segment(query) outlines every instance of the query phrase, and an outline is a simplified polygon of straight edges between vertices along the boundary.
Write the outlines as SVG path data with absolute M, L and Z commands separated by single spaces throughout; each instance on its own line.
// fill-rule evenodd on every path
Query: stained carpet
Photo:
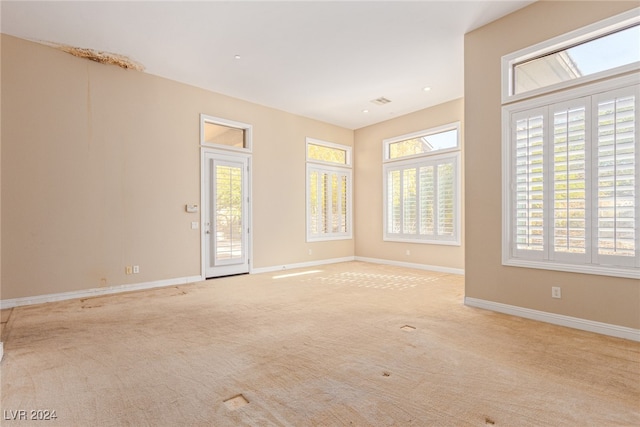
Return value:
M 1 425 L 122 426 L 636 426 L 640 425 L 640 344 L 464 306 L 464 277 L 358 262 L 350 262 L 307 269 L 223 278 L 182 286 L 15 308 L 2 313 L 5 354 L 1 367 Z M 55 410 L 55 420 L 37 421 L 29 418 L 50 415 Z

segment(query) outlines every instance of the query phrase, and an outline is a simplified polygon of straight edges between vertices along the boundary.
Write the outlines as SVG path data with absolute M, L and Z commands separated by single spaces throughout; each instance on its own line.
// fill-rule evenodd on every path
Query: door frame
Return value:
M 200 256 L 201 274 L 202 280 L 206 280 L 207 253 L 205 233 L 206 229 L 204 225 L 207 220 L 208 207 L 205 205 L 207 198 L 207 192 L 211 190 L 207 178 L 207 164 L 206 160 L 207 154 L 228 156 L 246 159 L 247 163 L 246 179 L 247 193 L 247 205 L 246 220 L 248 231 L 246 240 L 247 244 L 246 252 L 248 259 L 248 265 L 249 273 L 253 272 L 253 257 L 252 188 L 252 125 L 243 123 L 201 114 L 200 117 L 200 207 Z M 210 122 L 230 127 L 244 129 L 246 133 L 246 148 L 239 148 L 204 142 L 204 122 Z

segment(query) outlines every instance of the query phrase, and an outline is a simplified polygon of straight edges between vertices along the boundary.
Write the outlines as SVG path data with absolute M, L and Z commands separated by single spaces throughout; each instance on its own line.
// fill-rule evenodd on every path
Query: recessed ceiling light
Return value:
M 366 109 L 365 109 L 361 111 L 363 112 L 361 113 L 367 113 L 370 111 Z
M 237 60 L 238 60 L 242 57 L 240 55 L 236 55 L 233 57 Z
M 431 90 L 431 87 L 425 87 L 424 86 L 423 91 L 427 92 Z

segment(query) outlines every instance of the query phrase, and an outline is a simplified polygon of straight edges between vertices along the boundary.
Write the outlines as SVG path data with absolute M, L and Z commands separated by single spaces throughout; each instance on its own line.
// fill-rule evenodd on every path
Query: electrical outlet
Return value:
M 561 288 L 559 287 L 552 287 L 552 298 L 556 298 L 560 299 L 561 297 Z
M 312 255 L 312 249 L 308 249 L 308 255 Z
M 133 274 L 138 274 L 140 273 L 140 269 L 139 265 L 134 265 L 133 268 Z
M 128 275 L 133 274 L 133 270 L 132 266 L 126 266 L 125 269 L 125 273 Z
M 409 249 L 406 250 L 406 254 L 408 257 L 411 253 Z

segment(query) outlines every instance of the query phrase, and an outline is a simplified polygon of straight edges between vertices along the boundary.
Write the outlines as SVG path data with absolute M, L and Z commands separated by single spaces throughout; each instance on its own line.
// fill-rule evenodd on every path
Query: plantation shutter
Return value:
M 453 237 L 455 230 L 455 209 L 456 202 L 454 189 L 456 185 L 455 163 L 451 160 L 437 164 L 437 213 L 437 228 L 439 236 L 448 237 Z
M 435 225 L 437 221 L 434 201 L 436 194 L 435 181 L 436 183 L 435 170 L 435 166 L 433 165 L 420 167 L 419 179 L 420 187 L 420 203 L 420 234 L 425 235 L 435 235 Z
M 384 167 L 387 182 L 386 207 L 386 235 L 399 238 L 433 240 L 453 241 L 457 239 L 457 197 L 456 193 L 457 183 L 457 172 L 458 154 L 414 162 L 405 162 Z
M 309 186 L 308 190 L 309 196 L 309 232 L 311 237 L 317 237 L 328 233 L 335 234 L 348 234 L 348 224 L 347 220 L 348 214 L 348 201 L 349 173 L 345 171 L 330 171 L 325 168 L 310 166 L 308 171 L 309 177 Z
M 535 259 L 543 259 L 545 249 L 544 192 L 544 166 L 545 122 L 546 108 L 530 110 L 513 115 L 511 125 L 512 139 L 514 146 L 512 164 L 514 165 L 512 183 L 514 203 L 512 217 L 516 219 L 513 224 L 514 251 L 519 257 Z
M 587 189 L 589 166 L 589 151 L 586 146 L 590 139 L 589 134 L 590 112 L 589 97 L 550 106 L 550 120 L 552 120 L 552 149 L 550 173 L 552 199 L 549 225 L 551 226 L 550 234 L 551 260 L 586 263 L 590 257 L 588 214 L 590 207 L 590 198 Z
M 402 174 L 403 178 L 402 182 L 403 214 L 403 222 L 402 233 L 404 234 L 411 235 L 416 234 L 417 216 L 417 195 L 416 168 L 414 167 L 403 169 Z
M 632 267 L 640 267 L 639 245 L 638 178 L 639 151 L 638 146 L 640 85 L 623 88 L 511 114 L 511 228 L 512 232 L 511 249 L 513 256 L 523 259 L 552 261 L 569 264 Z
M 640 266 L 638 251 L 638 156 L 638 100 L 640 96 L 639 86 L 635 86 L 600 94 L 593 97 L 594 121 L 594 135 L 593 154 L 596 159 L 593 196 L 597 203 L 597 211 L 595 215 L 596 238 L 594 245 L 594 258 L 597 263 L 624 266 Z
M 401 191 L 402 183 L 400 170 L 390 170 L 387 174 L 387 234 L 397 234 L 401 233 L 402 215 L 401 216 L 402 208 L 402 202 Z
M 309 175 L 309 201 L 310 235 L 319 235 L 326 232 L 326 175 L 320 171 L 316 170 L 310 170 Z

